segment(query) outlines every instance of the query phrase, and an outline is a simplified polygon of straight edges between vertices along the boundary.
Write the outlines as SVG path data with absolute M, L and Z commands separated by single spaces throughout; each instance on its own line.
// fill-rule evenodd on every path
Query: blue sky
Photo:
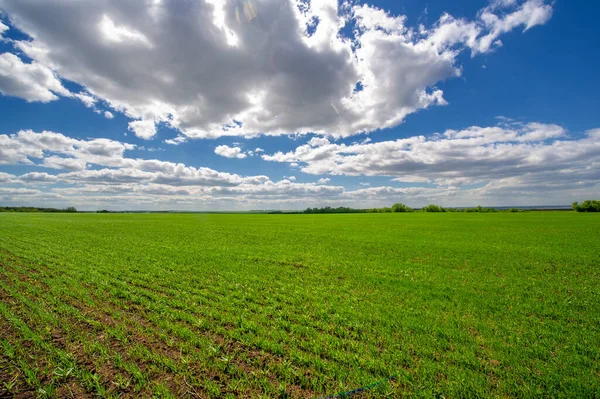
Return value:
M 344 3 L 333 0 L 293 1 L 253 0 L 180 2 L 155 0 L 144 3 L 109 0 L 82 2 L 0 0 L 0 204 L 74 206 L 80 209 L 170 209 L 193 210 L 296 209 L 322 205 L 381 206 L 400 201 L 416 207 L 435 202 L 447 206 L 492 205 L 554 205 L 596 197 L 600 194 L 600 125 L 595 112 L 600 83 L 594 66 L 599 62 L 600 34 L 593 18 L 600 6 L 559 0 L 428 1 L 376 1 Z

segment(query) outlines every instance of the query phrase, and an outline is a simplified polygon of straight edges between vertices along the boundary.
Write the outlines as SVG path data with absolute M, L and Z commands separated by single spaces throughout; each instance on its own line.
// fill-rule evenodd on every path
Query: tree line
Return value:
M 288 212 L 276 211 L 270 213 L 286 213 L 309 214 L 349 213 L 387 213 L 410 212 L 453 212 L 476 213 L 511 212 L 524 212 L 524 210 L 516 208 L 504 209 L 498 209 L 490 207 L 485 207 L 479 206 L 475 207 L 459 208 L 444 207 L 440 205 L 432 204 L 419 208 L 412 208 L 402 203 L 397 203 L 389 207 L 360 209 L 345 207 L 332 207 L 328 206 L 319 208 L 308 208 L 303 211 L 294 211 Z M 600 200 L 586 200 L 581 203 L 575 202 L 571 205 L 576 212 L 600 212 Z
M 428 205 L 422 208 L 412 208 L 402 203 L 395 203 L 391 207 L 373 208 L 361 209 L 346 207 L 330 207 L 332 206 L 310 208 L 310 207 L 303 211 L 272 211 L 271 214 L 330 214 L 353 213 L 391 213 L 414 212 L 465 212 L 469 213 L 474 212 L 479 213 L 502 212 L 522 212 L 522 210 L 515 208 L 504 210 L 498 210 L 494 208 L 486 208 L 481 206 L 469 208 L 446 208 L 442 206 L 433 204 Z
M 68 207 L 63 209 L 53 208 L 31 207 L 25 207 L 0 207 L 0 212 L 14 212 L 31 213 L 35 212 L 56 213 L 73 213 L 77 212 L 76 207 Z
M 275 214 L 330 214 L 353 213 L 390 213 L 413 212 L 455 212 L 478 213 L 507 212 L 523 212 L 523 210 L 516 208 L 501 210 L 489 207 L 488 208 L 480 206 L 467 208 L 447 208 L 435 204 L 431 204 L 421 208 L 412 208 L 402 203 L 396 203 L 389 207 L 360 209 L 347 207 L 330 207 L 332 206 L 309 208 L 303 211 L 273 211 L 268 213 Z M 28 213 L 33 212 L 62 213 L 74 213 L 79 211 L 74 207 L 69 207 L 62 209 L 57 208 L 29 207 L 24 206 L 16 207 L 5 206 L 0 208 L 0 212 L 17 212 Z M 600 212 L 600 200 L 586 200 L 581 203 L 573 202 L 571 207 L 577 212 Z M 98 213 L 110 213 L 106 210 L 99 210 Z

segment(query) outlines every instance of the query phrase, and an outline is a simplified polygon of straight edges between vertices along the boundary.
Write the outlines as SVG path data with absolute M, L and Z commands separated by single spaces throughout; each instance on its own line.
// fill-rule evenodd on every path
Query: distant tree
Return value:
M 98 213 L 109 213 L 109 211 L 105 209 L 104 210 L 100 210 L 96 212 Z
M 328 206 L 321 208 L 308 208 L 302 213 L 309 214 L 322 214 L 343 213 L 363 213 L 367 212 L 367 210 L 344 207 L 333 208 Z
M 413 209 L 402 203 L 396 203 L 391 207 L 391 211 L 394 212 L 412 212 L 413 210 Z
M 422 207 L 422 211 L 427 212 L 446 212 L 446 211 L 442 206 L 434 205 L 436 204 L 431 204 L 427 206 L 423 208 Z
M 496 212 L 498 211 L 494 208 L 485 208 L 480 205 L 478 207 L 472 208 L 465 208 L 464 211 L 466 212 L 485 213 L 492 212 Z
M 600 200 L 587 200 L 579 204 L 578 202 L 574 202 L 572 205 L 573 209 L 578 212 L 600 212 Z
M 38 212 L 54 213 L 65 212 L 77 212 L 76 207 L 69 207 L 64 209 L 36 207 L 27 206 L 25 207 L 0 207 L 0 212 L 21 212 L 25 213 Z

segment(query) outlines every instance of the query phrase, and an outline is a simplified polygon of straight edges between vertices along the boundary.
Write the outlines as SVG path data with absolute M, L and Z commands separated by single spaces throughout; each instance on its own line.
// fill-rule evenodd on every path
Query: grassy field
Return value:
M 246 215 L 0 214 L 0 397 L 206 397 L 223 398 L 246 397 L 285 398 L 321 397 L 357 388 L 391 376 L 397 377 L 357 396 L 361 397 L 514 397 L 583 398 L 600 397 L 600 215 L 565 212 L 532 212 L 528 213 L 460 214 Z

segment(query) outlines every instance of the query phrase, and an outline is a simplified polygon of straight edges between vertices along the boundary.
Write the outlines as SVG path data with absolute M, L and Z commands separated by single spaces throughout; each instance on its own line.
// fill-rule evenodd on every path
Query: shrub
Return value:
M 573 209 L 578 212 L 600 212 L 600 200 L 587 200 L 579 204 L 578 202 L 574 202 L 572 205 Z
M 412 212 L 413 210 L 413 209 L 402 203 L 396 203 L 391 207 L 391 211 L 394 212 Z

